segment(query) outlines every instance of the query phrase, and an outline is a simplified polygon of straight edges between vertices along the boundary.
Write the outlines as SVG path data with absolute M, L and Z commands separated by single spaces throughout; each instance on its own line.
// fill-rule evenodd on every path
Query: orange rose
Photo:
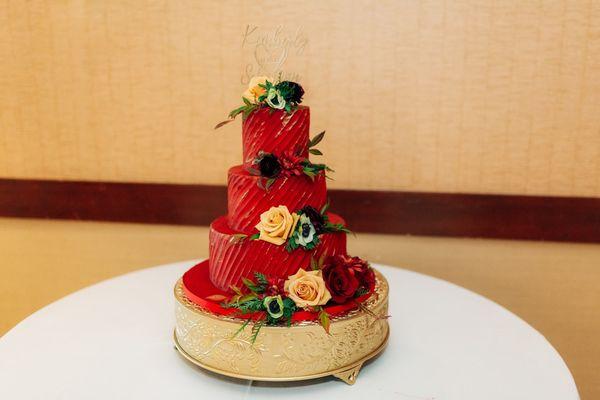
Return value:
M 283 244 L 294 230 L 299 218 L 297 214 L 291 214 L 286 206 L 283 205 L 278 207 L 272 207 L 267 211 L 260 215 L 260 223 L 256 225 L 256 229 L 258 229 L 260 233 L 259 239 L 277 245 Z
M 312 307 L 320 305 L 324 305 L 331 299 L 331 295 L 326 286 L 320 270 L 312 271 L 307 271 L 300 269 L 297 273 L 288 277 L 284 284 L 284 289 L 288 297 L 292 299 L 297 306 L 303 308 Z
M 271 78 L 264 76 L 259 77 L 254 77 L 250 80 L 248 88 L 243 94 L 242 97 L 254 104 L 258 103 L 258 98 L 263 95 L 266 94 L 266 90 L 259 85 L 264 85 L 268 81 L 272 82 Z

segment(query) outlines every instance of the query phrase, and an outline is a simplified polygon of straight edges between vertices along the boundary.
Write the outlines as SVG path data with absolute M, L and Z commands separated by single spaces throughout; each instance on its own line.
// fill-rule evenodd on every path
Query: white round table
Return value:
M 172 335 L 174 322 L 172 289 L 175 282 L 195 262 L 182 262 L 135 272 L 99 283 L 70 295 L 34 313 L 0 339 L 0 399 L 216 399 L 395 399 L 418 400 L 424 399 L 491 400 L 525 399 L 566 400 L 579 398 L 573 378 L 560 356 L 544 337 L 517 317 L 498 305 L 476 294 L 444 281 L 394 267 L 376 266 L 390 281 L 391 336 L 388 347 L 378 359 L 363 368 L 354 387 L 331 378 L 289 384 L 273 384 L 225 379 L 187 363 L 173 348 Z

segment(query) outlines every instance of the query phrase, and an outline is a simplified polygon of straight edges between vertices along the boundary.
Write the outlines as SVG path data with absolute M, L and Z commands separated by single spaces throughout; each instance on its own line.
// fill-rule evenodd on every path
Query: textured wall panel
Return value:
M 292 67 L 302 75 L 311 109 L 313 133 L 327 128 L 328 134 L 320 148 L 336 171 L 332 187 L 424 191 L 600 196 L 600 1 L 387 1 L 371 2 L 322 1 L 261 3 L 246 1 L 217 2 L 173 1 L 128 2 L 118 1 L 7 1 L 0 4 L 0 177 L 191 183 L 225 183 L 227 168 L 241 160 L 241 129 L 239 121 L 216 132 L 211 128 L 238 104 L 243 87 L 240 78 L 249 55 L 240 48 L 245 24 L 298 26 L 299 20 L 310 43 Z

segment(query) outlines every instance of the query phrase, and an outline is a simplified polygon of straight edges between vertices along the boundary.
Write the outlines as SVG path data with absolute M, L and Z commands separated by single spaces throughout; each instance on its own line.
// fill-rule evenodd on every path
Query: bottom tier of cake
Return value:
M 251 340 L 251 324 L 243 328 L 245 320 L 228 316 L 213 314 L 187 298 L 181 279 L 175 286 L 176 311 L 175 344 L 178 351 L 191 362 L 205 369 L 224 375 L 244 379 L 264 381 L 298 381 L 332 375 L 341 379 L 349 384 L 353 384 L 363 363 L 379 354 L 384 349 L 389 333 L 389 326 L 386 318 L 388 306 L 388 283 L 377 270 L 375 292 L 357 308 L 347 313 L 332 318 L 329 335 L 317 321 L 294 322 L 291 326 L 264 326 L 253 344 Z

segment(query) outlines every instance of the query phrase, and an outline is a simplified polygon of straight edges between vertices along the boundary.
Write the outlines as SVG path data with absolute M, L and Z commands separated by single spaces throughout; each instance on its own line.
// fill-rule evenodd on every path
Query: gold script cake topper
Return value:
M 256 25 L 249 24 L 245 28 L 243 35 L 242 48 L 245 54 L 245 58 L 252 60 L 245 64 L 243 73 L 241 79 L 241 83 L 246 85 L 253 76 L 269 76 L 275 78 L 279 77 L 283 80 L 300 81 L 300 75 L 297 71 L 284 70 L 284 66 L 290 57 L 301 56 L 308 44 L 308 38 L 303 34 L 301 26 L 292 31 L 281 25 L 270 30 L 264 29 Z

